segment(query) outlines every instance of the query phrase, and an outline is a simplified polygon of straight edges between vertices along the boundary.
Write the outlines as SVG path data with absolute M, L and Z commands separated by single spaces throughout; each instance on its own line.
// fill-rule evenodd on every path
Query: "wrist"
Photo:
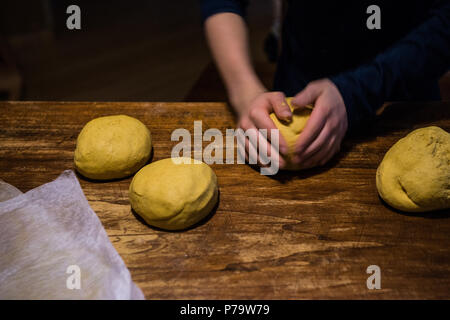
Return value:
M 242 83 L 242 84 L 229 89 L 228 92 L 229 99 L 232 106 L 236 112 L 239 116 L 247 112 L 250 105 L 253 100 L 259 95 L 268 91 L 258 80 L 258 83 Z

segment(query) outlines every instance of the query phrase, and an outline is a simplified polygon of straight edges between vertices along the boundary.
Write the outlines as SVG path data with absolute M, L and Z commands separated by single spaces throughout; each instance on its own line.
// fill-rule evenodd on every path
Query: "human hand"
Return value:
M 342 97 L 337 87 L 328 79 L 322 79 L 310 83 L 292 99 L 293 108 L 301 108 L 306 105 L 310 104 L 314 104 L 314 108 L 308 121 L 303 131 L 297 140 L 294 152 L 293 162 L 304 169 L 313 167 L 323 165 L 333 157 L 340 149 L 341 143 L 344 137 L 348 127 L 346 108 Z
M 277 129 L 277 128 L 269 115 L 274 112 L 278 119 L 284 121 L 292 121 L 292 113 L 286 101 L 285 95 L 281 92 L 264 92 L 264 93 L 257 95 L 243 111 L 239 114 L 238 127 L 246 131 L 249 129 L 267 129 L 267 140 L 259 134 L 257 140 L 259 144 L 263 144 L 267 151 L 267 156 L 270 157 L 279 155 L 278 161 L 278 165 L 281 169 L 285 166 L 286 162 L 273 147 L 270 142 L 271 140 L 271 129 Z M 245 146 L 246 158 L 248 161 L 249 157 L 250 151 L 258 150 L 258 146 L 251 143 L 247 137 L 245 139 Z M 279 135 L 279 152 L 282 154 L 286 154 L 288 150 L 287 144 L 281 135 Z M 257 161 L 260 166 L 266 166 L 264 165 L 259 155 Z

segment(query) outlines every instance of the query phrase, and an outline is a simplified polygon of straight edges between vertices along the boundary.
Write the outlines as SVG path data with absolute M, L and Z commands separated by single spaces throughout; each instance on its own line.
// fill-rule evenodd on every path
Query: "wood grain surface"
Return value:
M 93 182 L 78 176 L 84 193 L 103 224 L 113 244 L 129 268 L 133 278 L 148 299 L 242 299 L 367 298 L 371 299 L 404 298 L 450 298 L 450 212 L 444 211 L 422 214 L 405 214 L 391 209 L 380 200 L 375 186 L 375 172 L 386 151 L 400 138 L 416 128 L 436 125 L 450 132 L 450 102 L 398 104 L 390 105 L 364 135 L 346 138 L 340 154 L 326 166 L 297 173 L 282 172 L 272 177 L 260 175 L 259 171 L 247 165 L 211 165 L 217 175 L 220 189 L 220 202 L 216 211 L 205 222 L 193 229 L 182 232 L 165 232 L 148 227 L 131 212 L 128 197 L 128 189 L 131 178 L 107 182 Z M 126 114 L 138 118 L 148 126 L 153 136 L 153 161 L 170 157 L 171 148 L 177 143 L 170 140 L 172 131 L 177 128 L 193 129 L 193 120 L 203 120 L 203 130 L 234 128 L 234 118 L 224 103 L 202 103 L 0 102 L 0 178 L 25 192 L 54 179 L 65 169 L 74 169 L 73 158 L 77 135 L 89 120 L 103 115 Z M 381 269 L 381 290 L 368 290 L 366 267 L 377 264 Z

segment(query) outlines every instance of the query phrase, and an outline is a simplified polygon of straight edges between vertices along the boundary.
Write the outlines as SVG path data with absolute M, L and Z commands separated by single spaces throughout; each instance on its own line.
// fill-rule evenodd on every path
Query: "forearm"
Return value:
M 236 14 L 227 12 L 216 14 L 208 18 L 205 23 L 205 30 L 207 39 L 216 64 L 220 72 L 228 93 L 229 99 L 238 113 L 242 113 L 253 97 L 266 90 L 257 76 L 251 63 L 249 51 L 247 29 L 244 21 L 242 17 Z

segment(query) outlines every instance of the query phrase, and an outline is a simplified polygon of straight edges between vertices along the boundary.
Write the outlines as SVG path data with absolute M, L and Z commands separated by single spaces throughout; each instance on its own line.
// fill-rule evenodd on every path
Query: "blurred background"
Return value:
M 140 101 L 226 101 L 226 93 L 212 62 L 204 37 L 198 0 L 179 0 L 163 1 L 141 0 L 126 1 L 120 0 L 71 1 L 59 0 L 1 0 L 0 5 L 0 100 Z M 248 18 L 252 56 L 257 72 L 267 86 L 271 87 L 275 64 L 270 62 L 264 48 L 264 43 L 269 33 L 273 19 L 272 0 L 249 1 Z M 67 7 L 76 3 L 81 9 L 81 30 L 70 30 L 66 29 Z M 450 82 L 448 76 L 441 81 L 444 99 L 450 99 Z
M 54 0 L 1 0 L 0 5 L 0 99 L 9 100 L 162 101 L 224 101 L 227 96 L 213 65 L 204 37 L 200 15 L 199 1 L 174 0 L 168 1 L 136 0 L 130 1 L 116 0 L 76 1 Z M 271 0 L 252 1 L 249 10 L 249 23 L 253 58 L 270 86 L 275 66 L 269 62 L 263 50 L 264 41 L 271 27 L 272 13 Z M 66 9 L 71 3 L 81 7 L 81 30 L 68 30 L 66 26 Z

